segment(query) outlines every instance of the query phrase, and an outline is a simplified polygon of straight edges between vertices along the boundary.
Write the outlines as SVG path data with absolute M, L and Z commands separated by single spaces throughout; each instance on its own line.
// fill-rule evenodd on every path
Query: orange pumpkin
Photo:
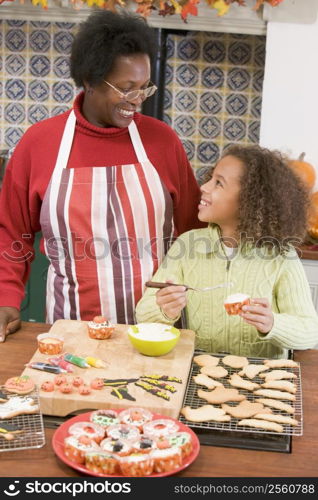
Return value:
M 308 222 L 308 232 L 310 236 L 316 239 L 318 239 L 318 191 L 311 195 Z
M 302 180 L 309 190 L 312 190 L 316 180 L 316 171 L 314 167 L 309 163 L 304 161 L 305 153 L 302 153 L 297 160 L 292 160 L 288 163 L 296 175 Z

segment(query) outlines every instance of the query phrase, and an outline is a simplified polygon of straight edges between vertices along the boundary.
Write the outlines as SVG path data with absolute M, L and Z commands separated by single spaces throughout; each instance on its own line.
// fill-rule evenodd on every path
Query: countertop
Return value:
M 292 453 L 285 453 L 248 450 L 237 448 L 201 445 L 198 457 L 191 465 L 179 473 L 178 477 L 316 477 L 318 469 L 318 401 L 317 380 L 318 350 L 294 351 L 294 358 L 301 364 L 304 430 L 303 435 L 292 438 Z M 55 429 L 45 428 L 46 444 L 43 448 L 18 451 L 6 451 L 1 454 L 1 464 L 0 477 L 78 477 L 83 475 L 62 462 L 55 454 L 52 448 L 51 442 Z M 6 342 L 0 345 L 2 365 L 0 379 L 2 385 L 8 377 L 19 375 L 23 371 L 25 363 L 29 361 L 37 347 L 36 335 L 48 330 L 49 326 L 41 323 L 29 323 L 23 322 L 21 330 L 7 338 Z

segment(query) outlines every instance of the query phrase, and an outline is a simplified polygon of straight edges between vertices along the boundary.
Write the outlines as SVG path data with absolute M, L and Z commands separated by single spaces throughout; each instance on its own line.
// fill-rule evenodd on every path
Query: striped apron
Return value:
M 76 119 L 72 110 L 66 123 L 55 167 L 42 204 L 40 219 L 46 254 L 50 262 L 48 272 L 46 306 L 47 322 L 52 323 L 58 319 L 75 319 L 90 320 L 96 315 L 104 315 L 113 323 L 134 324 L 134 309 L 144 290 L 144 283 L 149 280 L 160 264 L 170 244 L 174 234 L 173 213 L 173 202 L 170 194 L 162 182 L 155 168 L 148 159 L 135 123 L 131 123 L 128 128 L 133 147 L 139 163 L 106 167 L 67 168 L 75 129 Z

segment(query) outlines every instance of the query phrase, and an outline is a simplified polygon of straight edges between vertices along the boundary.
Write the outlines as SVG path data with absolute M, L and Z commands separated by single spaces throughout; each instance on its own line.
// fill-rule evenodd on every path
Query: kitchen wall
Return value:
M 68 56 L 76 27 L 75 23 L 11 20 L 2 20 L 0 24 L 0 46 L 2 47 L 0 55 L 0 68 L 2 76 L 0 83 L 0 149 L 12 148 L 16 145 L 26 128 L 38 121 L 63 112 L 71 106 L 75 93 L 75 89 L 69 74 Z
M 268 23 L 265 71 L 263 91 L 262 114 L 260 137 L 260 143 L 265 146 L 280 149 L 297 158 L 301 152 L 306 152 L 306 159 L 316 167 L 317 175 L 314 191 L 318 191 L 318 127 L 317 123 L 318 113 L 318 60 L 317 56 L 318 42 L 318 20 L 313 24 Z
M 182 140 L 192 165 L 196 171 L 197 177 L 200 182 L 204 179 L 206 173 L 217 160 L 224 149 L 231 144 L 236 143 L 246 144 L 258 143 L 261 115 L 262 89 L 264 74 L 265 46 L 265 36 L 222 33 L 210 33 L 198 31 L 168 36 L 168 59 L 166 68 L 165 119 L 176 131 Z
M 244 144 L 258 142 L 259 136 L 265 52 L 265 36 L 222 33 L 210 33 L 199 31 L 168 35 L 168 41 L 164 119 L 175 129 L 183 142 L 192 165 L 200 182 L 204 177 L 205 173 L 218 158 L 223 149 L 231 143 L 239 142 Z M 2 73 L 0 84 L 0 149 L 13 148 L 28 127 L 38 121 L 62 112 L 70 107 L 77 92 L 69 75 L 68 57 L 77 23 L 63 22 L 1 20 L 0 25 L 0 41 L 2 48 L 0 55 L 0 66 Z

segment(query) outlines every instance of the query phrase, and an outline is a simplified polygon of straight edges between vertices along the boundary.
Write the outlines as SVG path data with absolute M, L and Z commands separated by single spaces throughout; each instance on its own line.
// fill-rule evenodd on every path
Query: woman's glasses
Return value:
M 123 92 L 108 82 L 108 81 L 105 80 L 103 81 L 119 94 L 121 98 L 129 101 L 130 100 L 135 100 L 139 98 L 140 96 L 144 100 L 152 95 L 156 92 L 157 88 L 157 86 L 153 84 L 144 89 L 130 91 L 128 92 Z

